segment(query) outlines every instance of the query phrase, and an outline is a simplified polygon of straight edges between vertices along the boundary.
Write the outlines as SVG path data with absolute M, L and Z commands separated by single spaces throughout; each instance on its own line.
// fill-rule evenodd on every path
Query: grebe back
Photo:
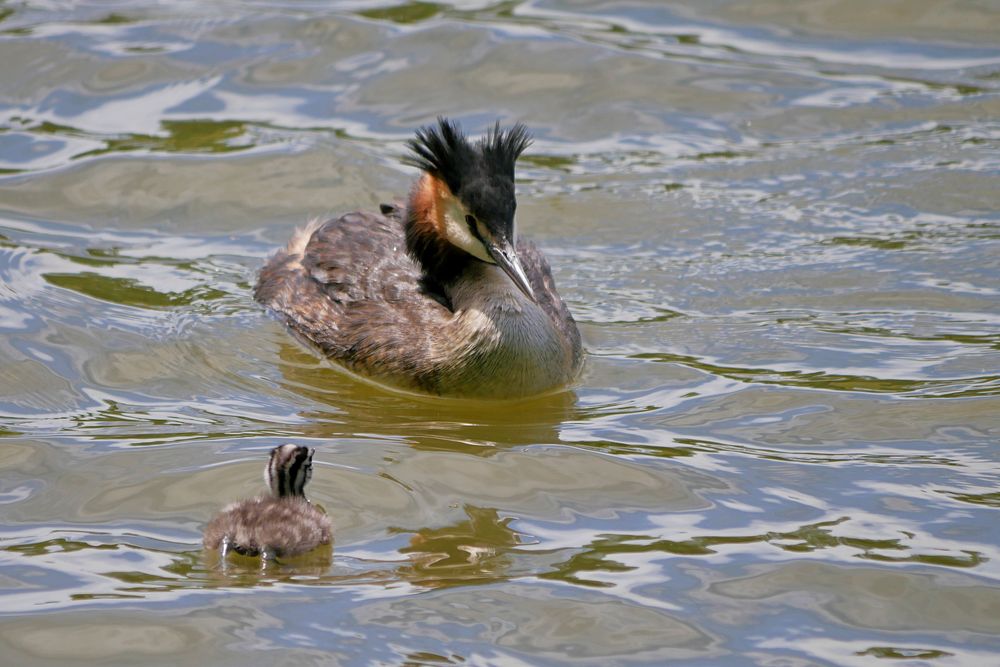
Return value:
M 422 170 L 405 204 L 383 204 L 378 212 L 352 212 L 330 221 L 310 223 L 262 268 L 255 290 L 255 299 L 280 315 L 294 332 L 352 370 L 407 389 L 463 397 L 510 398 L 540 393 L 567 384 L 578 374 L 582 359 L 580 336 L 574 320 L 558 294 L 546 259 L 533 244 L 517 237 L 515 223 L 514 164 L 531 140 L 521 123 L 503 131 L 499 123 L 479 141 L 470 141 L 455 124 L 441 117 L 436 126 L 421 128 L 410 142 L 408 163 Z
M 311 478 L 314 449 L 286 443 L 272 450 L 265 472 L 265 478 L 270 494 L 233 503 L 210 521 L 204 532 L 203 545 L 209 549 L 218 549 L 224 558 L 230 550 L 245 556 L 286 557 L 301 555 L 322 545 L 331 543 L 332 529 L 329 517 L 307 500 L 304 494 L 305 485 Z

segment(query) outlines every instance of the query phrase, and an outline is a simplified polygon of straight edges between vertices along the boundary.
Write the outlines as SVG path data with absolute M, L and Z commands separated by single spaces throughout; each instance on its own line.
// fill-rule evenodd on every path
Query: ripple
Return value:
M 633 356 L 639 359 L 651 360 L 660 363 L 680 363 L 719 376 L 744 382 L 767 384 L 837 391 L 872 393 L 889 393 L 902 397 L 939 398 L 949 398 L 997 395 L 1000 390 L 1000 375 L 979 376 L 933 380 L 920 380 L 831 373 L 821 370 L 806 370 L 788 366 L 784 369 L 774 368 L 746 368 L 718 365 L 705 359 L 666 353 L 644 353 Z

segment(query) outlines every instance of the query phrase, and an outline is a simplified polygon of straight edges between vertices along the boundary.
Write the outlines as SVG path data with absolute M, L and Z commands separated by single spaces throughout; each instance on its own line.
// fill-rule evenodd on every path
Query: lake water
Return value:
M 610 2 L 149 2 L 28 2 L 0 7 L 0 665 L 662 665 L 1000 665 L 1000 6 L 990 0 Z M 537 138 L 518 171 L 519 229 L 543 247 L 587 343 L 586 371 L 571 391 L 514 403 L 478 403 L 403 395 L 351 378 L 301 346 L 249 296 L 258 267 L 306 219 L 368 207 L 405 193 L 415 173 L 398 162 L 414 129 L 445 113 L 476 134 L 496 120 L 526 122 Z M 259 492 L 268 449 L 284 441 L 317 448 L 312 498 L 328 510 L 335 526 L 334 560 L 268 568 L 214 563 L 200 551 L 201 528 L 224 503 Z

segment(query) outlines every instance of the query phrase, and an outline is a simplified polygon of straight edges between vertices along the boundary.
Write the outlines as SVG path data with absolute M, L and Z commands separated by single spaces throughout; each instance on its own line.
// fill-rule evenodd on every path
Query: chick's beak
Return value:
M 496 242 L 486 244 L 487 250 L 496 263 L 507 275 L 518 289 L 532 302 L 536 301 L 532 288 L 518 257 L 512 243 L 505 240 L 500 240 Z

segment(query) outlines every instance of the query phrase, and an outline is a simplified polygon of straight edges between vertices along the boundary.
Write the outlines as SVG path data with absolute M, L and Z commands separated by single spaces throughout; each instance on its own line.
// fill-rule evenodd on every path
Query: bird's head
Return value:
M 265 481 L 272 495 L 276 497 L 303 496 L 305 486 L 312 476 L 312 461 L 315 449 L 295 445 L 290 443 L 276 447 L 271 451 L 269 461 L 265 470 Z
M 533 301 L 534 295 L 516 252 L 516 202 L 514 182 L 515 161 L 531 142 L 527 129 L 520 123 L 503 130 L 498 123 L 481 139 L 472 142 L 464 135 L 458 125 L 441 117 L 436 125 L 421 128 L 408 145 L 412 153 L 406 162 L 423 170 L 424 174 L 416 189 L 416 199 L 431 230 L 452 245 L 480 260 L 500 267 L 520 291 Z

